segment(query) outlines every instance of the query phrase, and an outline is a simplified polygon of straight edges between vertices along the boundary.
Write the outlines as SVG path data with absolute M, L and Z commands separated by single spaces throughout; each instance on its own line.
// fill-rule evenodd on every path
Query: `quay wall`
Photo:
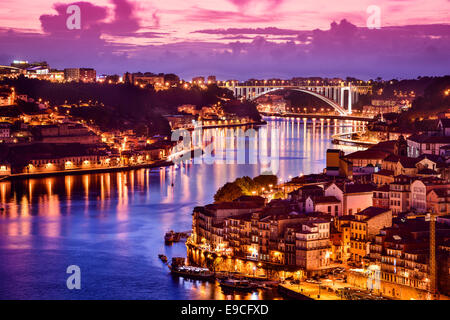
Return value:
M 386 297 L 394 299 L 403 300 L 428 300 L 432 298 L 430 294 L 426 291 L 395 283 L 388 282 L 383 280 L 377 280 L 380 285 L 375 285 L 373 291 Z M 366 276 L 362 274 L 354 272 L 349 272 L 347 278 L 347 282 L 350 284 L 363 289 L 369 290 L 370 282 L 371 280 Z

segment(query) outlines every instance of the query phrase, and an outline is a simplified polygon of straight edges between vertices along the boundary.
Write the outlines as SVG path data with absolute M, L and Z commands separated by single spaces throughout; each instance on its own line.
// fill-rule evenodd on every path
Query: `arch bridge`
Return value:
M 245 85 L 234 84 L 228 85 L 222 87 L 232 90 L 236 98 L 245 98 L 249 100 L 253 100 L 266 94 L 280 90 L 289 90 L 303 92 L 309 94 L 318 98 L 325 102 L 336 110 L 339 114 L 344 116 L 352 114 L 352 103 L 357 102 L 360 94 L 365 94 L 371 91 L 371 86 L 356 86 L 350 84 L 346 86 L 332 86 L 334 85 L 326 86 L 295 86 L 291 85 L 281 86 L 269 86 L 265 85 L 261 86 Z M 345 93 L 347 90 L 347 106 L 345 103 Z

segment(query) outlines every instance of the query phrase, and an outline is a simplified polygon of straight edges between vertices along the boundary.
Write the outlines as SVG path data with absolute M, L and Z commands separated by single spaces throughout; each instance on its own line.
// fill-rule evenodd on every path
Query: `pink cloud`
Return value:
M 228 0 L 242 10 L 246 10 L 248 8 L 253 4 L 256 2 L 259 4 L 264 4 L 265 8 L 269 10 L 272 10 L 276 8 L 283 3 L 284 0 Z
M 268 13 L 260 14 L 256 15 L 248 14 L 242 12 L 213 10 L 194 7 L 182 18 L 191 22 L 198 22 L 213 21 L 217 23 L 234 23 L 238 22 L 247 23 L 268 23 L 273 22 L 274 18 L 272 14 Z

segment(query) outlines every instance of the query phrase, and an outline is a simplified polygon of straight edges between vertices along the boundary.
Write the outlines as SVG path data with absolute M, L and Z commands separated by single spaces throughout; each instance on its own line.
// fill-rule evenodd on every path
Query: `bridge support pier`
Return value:
M 348 115 L 352 113 L 352 95 L 354 94 L 353 90 L 351 86 L 347 87 L 341 87 L 340 90 L 340 104 L 344 109 L 345 105 L 344 103 L 345 99 L 345 91 L 349 92 L 348 93 L 347 100 Z

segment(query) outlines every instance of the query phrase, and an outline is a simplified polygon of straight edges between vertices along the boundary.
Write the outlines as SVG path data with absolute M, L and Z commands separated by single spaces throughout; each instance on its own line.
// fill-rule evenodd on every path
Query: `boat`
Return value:
M 263 284 L 264 288 L 270 289 L 277 288 L 278 288 L 279 284 L 279 282 L 277 281 L 264 281 Z
M 220 280 L 219 279 L 220 286 L 224 289 L 239 291 L 255 291 L 258 287 L 258 286 L 247 280 L 241 280 L 229 278 L 226 279 Z
M 162 262 L 167 263 L 168 259 L 167 256 L 163 255 L 164 254 L 159 254 L 158 256 L 161 260 Z
M 188 278 L 202 280 L 210 280 L 214 279 L 214 273 L 209 270 L 210 269 L 191 266 L 180 266 L 168 265 L 172 275 L 181 276 L 185 278 Z
M 164 238 L 166 243 L 169 243 L 176 242 L 180 241 L 181 237 L 180 233 L 177 233 L 172 230 L 171 230 L 165 234 Z

